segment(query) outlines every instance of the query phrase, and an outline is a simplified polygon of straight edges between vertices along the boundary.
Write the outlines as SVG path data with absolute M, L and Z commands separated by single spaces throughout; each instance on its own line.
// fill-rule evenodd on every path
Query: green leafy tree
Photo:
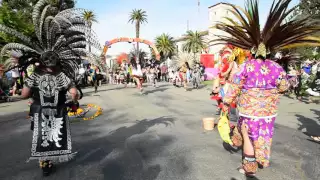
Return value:
M 155 41 L 155 45 L 161 56 L 161 57 L 162 60 L 166 60 L 167 58 L 171 58 L 174 54 L 176 51 L 176 45 L 174 41 L 174 38 L 167 34 L 164 33 L 157 37 L 156 37 Z
M 302 19 L 306 17 L 311 16 L 315 19 L 320 20 L 320 0 L 300 0 L 299 5 L 298 4 L 299 8 L 297 10 L 293 12 L 291 17 L 289 17 L 293 19 L 295 18 Z M 320 60 L 320 48 L 318 47 L 297 47 L 299 48 L 294 48 L 290 50 L 291 52 L 300 54 L 301 58 L 302 61 L 306 59 L 313 59 Z M 314 35 L 320 37 L 320 32 L 319 32 Z
M 21 32 L 30 37 L 31 36 L 32 37 L 34 33 L 34 31 L 31 18 L 31 12 L 32 8 L 30 7 L 30 10 L 30 11 L 26 9 L 29 9 L 28 5 L 25 9 L 12 9 L 12 5 L 4 1 L 1 2 L 0 13 L 0 24 L 4 25 L 11 28 L 15 29 L 20 32 Z M 0 45 L 1 47 L 5 44 L 9 42 L 18 42 L 20 41 L 16 38 L 11 36 L 3 33 L 0 33 Z M 21 2 L 24 3 L 24 1 Z M 19 6 L 19 4 L 16 5 Z
M 140 36 L 140 25 L 144 23 L 147 23 L 147 16 L 146 11 L 145 11 L 141 9 L 134 9 L 129 15 L 129 21 L 130 23 L 135 24 L 136 36 L 136 38 L 139 38 Z M 139 52 L 139 43 L 137 43 L 137 52 Z
M 196 58 L 196 54 L 199 53 L 201 53 L 202 50 L 206 48 L 206 45 L 202 36 L 198 31 L 194 31 L 188 30 L 185 36 L 185 42 L 182 47 L 183 51 L 194 54 L 194 58 Z
M 299 11 L 300 11 L 302 15 L 310 15 L 317 19 L 320 19 L 320 0 L 300 0 L 299 7 Z
M 98 22 L 96 18 L 96 16 L 93 11 L 84 11 L 83 16 L 84 19 L 87 23 L 90 28 L 90 32 L 92 28 L 92 24 L 95 22 Z M 89 43 L 89 52 L 91 52 L 91 46 Z M 90 33 L 91 35 L 91 32 Z
M 0 24 L 4 25 L 7 27 L 12 28 L 30 37 L 35 37 L 35 35 L 32 23 L 32 14 L 33 6 L 40 0 L 2 0 L 0 7 Z M 50 0 L 52 7 L 49 12 L 54 16 L 58 11 L 59 9 L 62 10 L 69 8 L 73 8 L 75 5 L 75 0 L 62 0 L 64 1 L 56 0 Z M 0 48 L 5 44 L 9 42 L 20 42 L 18 39 L 0 32 Z

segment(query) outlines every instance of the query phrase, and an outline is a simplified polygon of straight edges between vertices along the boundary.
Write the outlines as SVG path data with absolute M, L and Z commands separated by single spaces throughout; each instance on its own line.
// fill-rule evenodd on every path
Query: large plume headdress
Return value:
M 20 39 L 21 43 L 9 43 L 4 46 L 1 51 L 0 58 L 2 58 L 11 51 L 21 52 L 22 56 L 19 60 L 19 66 L 23 67 L 31 61 L 35 59 L 40 61 L 44 66 L 53 66 L 60 64 L 63 72 L 70 76 L 74 77 L 79 67 L 78 65 L 81 61 L 81 57 L 89 55 L 86 49 L 86 45 L 88 44 L 99 49 L 100 47 L 96 37 L 84 20 L 81 15 L 85 11 L 81 9 L 68 9 L 60 12 L 53 17 L 52 12 L 53 8 L 48 0 L 39 0 L 33 9 L 32 17 L 36 38 L 32 39 L 13 29 L 0 24 L 0 31 L 16 37 Z
M 294 7 L 288 10 L 288 6 L 292 0 L 274 0 L 272 5 L 265 25 L 262 32 L 260 28 L 258 2 L 257 0 L 247 0 L 245 9 L 231 4 L 231 12 L 235 17 L 237 19 L 226 18 L 227 22 L 220 22 L 214 27 L 229 34 L 229 36 L 219 35 L 217 40 L 210 41 L 214 44 L 223 44 L 228 43 L 234 46 L 247 50 L 251 50 L 251 53 L 257 57 L 259 56 L 265 58 L 269 54 L 280 50 L 302 46 L 320 46 L 320 38 L 310 36 L 320 30 L 319 25 L 314 20 L 309 17 L 306 17 L 302 19 L 293 18 L 289 19 L 289 16 L 295 11 L 297 7 Z

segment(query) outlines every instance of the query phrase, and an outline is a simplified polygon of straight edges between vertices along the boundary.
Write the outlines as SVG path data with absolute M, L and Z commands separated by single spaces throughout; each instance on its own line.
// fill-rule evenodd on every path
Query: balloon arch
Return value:
M 108 50 L 111 45 L 119 42 L 129 42 L 127 43 L 137 42 L 149 45 L 153 50 L 155 54 L 157 60 L 160 60 L 160 54 L 155 45 L 150 41 L 139 38 L 135 38 L 119 37 L 121 38 L 117 38 L 110 40 L 112 41 L 106 41 L 104 46 L 102 55 L 104 58 Z M 103 63 L 105 63 L 104 61 Z

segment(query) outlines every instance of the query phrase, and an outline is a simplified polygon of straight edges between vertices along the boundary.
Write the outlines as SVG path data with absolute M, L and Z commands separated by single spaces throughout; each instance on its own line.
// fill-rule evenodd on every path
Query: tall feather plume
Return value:
M 33 9 L 32 15 L 32 19 L 35 30 L 35 33 L 39 40 L 41 40 L 40 31 L 41 27 L 40 26 L 41 13 L 42 15 L 43 10 L 42 8 L 47 4 L 49 4 L 48 0 L 39 0 L 36 4 Z M 42 42 L 41 43 L 42 45 Z
M 227 22 L 220 22 L 214 27 L 229 34 L 229 36 L 221 36 L 216 40 L 211 41 L 211 45 L 220 44 L 225 44 L 227 43 L 240 48 L 248 50 L 252 48 L 258 48 L 259 44 L 262 43 L 266 46 L 266 48 L 272 52 L 295 47 L 304 46 L 320 46 L 320 42 L 318 38 L 312 37 L 312 35 L 320 30 L 320 28 L 314 20 L 309 17 L 302 19 L 295 18 L 285 22 L 294 10 L 298 7 L 294 7 L 290 9 L 288 7 L 291 1 L 292 0 L 274 0 L 270 9 L 266 23 L 262 31 L 260 31 L 258 1 L 256 0 L 247 0 L 246 7 L 245 9 L 229 4 L 231 8 L 231 13 L 235 16 L 235 20 L 226 17 Z
M 47 16 L 49 9 L 50 11 L 51 5 L 46 5 L 41 14 L 39 25 L 39 37 L 37 38 L 42 37 L 43 37 L 43 30 L 45 30 L 43 27 L 44 22 L 45 24 L 45 19 Z M 46 42 L 42 42 L 42 45 L 45 45 Z
M 81 9 L 67 9 L 58 13 L 57 15 L 53 16 L 50 11 L 51 7 L 49 0 L 39 0 L 34 7 L 32 15 L 32 19 L 37 39 L 31 39 L 15 30 L 0 24 L 0 32 L 6 33 L 18 38 L 24 42 L 22 43 L 10 43 L 4 46 L 0 54 L 0 58 L 4 57 L 9 50 L 20 51 L 25 55 L 32 57 L 22 59 L 27 62 L 29 58 L 39 58 L 40 55 L 48 51 L 53 51 L 59 54 L 62 71 L 71 76 L 68 77 L 74 78 L 79 66 L 80 61 L 81 63 L 81 57 L 86 57 L 91 54 L 85 49 L 88 43 L 100 51 L 101 47 L 94 32 L 87 26 L 84 20 L 80 18 L 85 10 Z M 19 61 L 20 65 L 27 63 Z

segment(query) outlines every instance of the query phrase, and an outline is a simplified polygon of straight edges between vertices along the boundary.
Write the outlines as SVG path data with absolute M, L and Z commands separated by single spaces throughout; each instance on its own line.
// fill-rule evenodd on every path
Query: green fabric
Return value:
M 132 68 L 130 66 L 128 69 L 129 74 L 132 75 Z
M 27 69 L 27 75 L 30 76 L 32 75 L 34 71 L 34 67 L 33 66 L 29 66 Z

